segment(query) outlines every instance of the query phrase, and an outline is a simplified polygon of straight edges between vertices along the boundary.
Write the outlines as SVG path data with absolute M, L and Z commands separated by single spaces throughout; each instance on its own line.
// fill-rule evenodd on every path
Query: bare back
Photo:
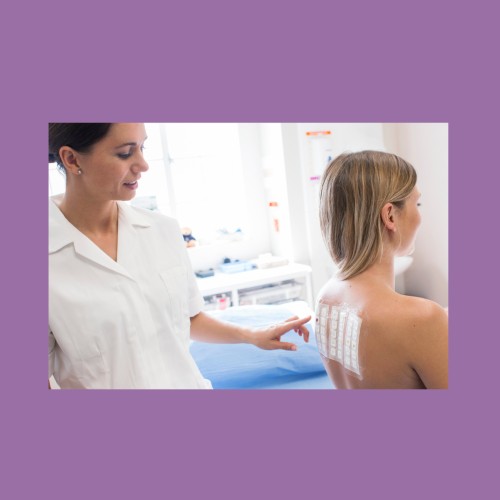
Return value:
M 335 387 L 342 389 L 371 389 L 380 388 L 407 389 L 447 387 L 447 356 L 448 352 L 447 335 L 447 314 L 440 306 L 428 300 L 401 295 L 386 287 L 368 286 L 355 280 L 339 281 L 333 279 L 324 286 L 320 293 L 318 302 L 316 332 L 318 346 L 326 369 Z

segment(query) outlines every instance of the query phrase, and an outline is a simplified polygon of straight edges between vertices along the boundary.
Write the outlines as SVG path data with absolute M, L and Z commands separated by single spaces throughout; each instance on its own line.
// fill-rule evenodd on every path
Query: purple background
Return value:
M 1 239 L 3 306 L 1 449 L 2 469 L 0 497 L 9 499 L 170 498 L 191 499 L 320 498 L 327 497 L 400 499 L 495 498 L 498 457 L 498 390 L 497 386 L 498 322 L 489 321 L 497 306 L 498 259 L 491 239 L 498 231 L 498 195 L 497 122 L 492 112 L 498 110 L 498 17 L 489 6 L 494 2 L 475 1 L 469 8 L 461 2 L 352 1 L 340 8 L 332 1 L 230 1 L 138 2 L 54 2 L 17 4 L 0 15 L 2 66 L 3 234 Z M 355 121 L 450 122 L 450 390 L 418 392 L 391 391 L 191 392 L 179 391 L 47 391 L 47 121 Z

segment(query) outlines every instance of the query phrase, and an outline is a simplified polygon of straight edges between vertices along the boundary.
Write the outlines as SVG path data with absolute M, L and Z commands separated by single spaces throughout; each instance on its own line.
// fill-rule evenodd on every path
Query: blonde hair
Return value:
M 382 255 L 383 231 L 383 223 L 381 217 L 381 209 L 388 202 L 401 209 L 416 184 L 417 177 L 416 172 L 412 165 L 396 155 L 375 151 L 363 151 L 355 153 L 345 153 L 334 159 L 327 167 L 321 179 L 320 188 L 320 222 L 322 234 L 331 256 L 339 268 L 339 278 L 345 280 L 353 277 L 369 268 Z

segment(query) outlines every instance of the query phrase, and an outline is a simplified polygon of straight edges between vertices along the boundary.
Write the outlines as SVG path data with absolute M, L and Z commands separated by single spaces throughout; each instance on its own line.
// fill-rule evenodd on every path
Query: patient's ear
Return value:
M 391 203 L 386 203 L 381 210 L 381 218 L 384 225 L 389 231 L 396 232 L 395 215 L 395 206 Z

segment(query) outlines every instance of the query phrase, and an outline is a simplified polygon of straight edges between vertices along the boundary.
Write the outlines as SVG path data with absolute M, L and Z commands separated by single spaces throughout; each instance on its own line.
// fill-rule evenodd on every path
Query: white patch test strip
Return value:
M 316 337 L 318 349 L 321 355 L 339 362 L 347 369 L 361 377 L 359 362 L 359 337 L 362 321 L 357 314 L 355 310 L 346 305 L 331 305 L 319 303 L 317 308 L 316 319 L 317 324 L 316 331 Z

